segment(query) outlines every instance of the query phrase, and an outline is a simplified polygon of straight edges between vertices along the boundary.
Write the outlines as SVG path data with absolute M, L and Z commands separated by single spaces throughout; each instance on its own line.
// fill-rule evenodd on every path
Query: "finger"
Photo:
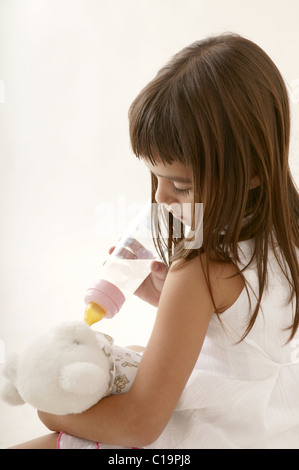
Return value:
M 163 262 L 154 260 L 151 264 L 150 267 L 152 271 L 167 271 L 167 268 Z
M 168 271 L 166 267 L 162 262 L 155 261 L 151 263 L 150 268 L 152 273 L 157 276 L 157 277 L 162 279 L 166 277 Z

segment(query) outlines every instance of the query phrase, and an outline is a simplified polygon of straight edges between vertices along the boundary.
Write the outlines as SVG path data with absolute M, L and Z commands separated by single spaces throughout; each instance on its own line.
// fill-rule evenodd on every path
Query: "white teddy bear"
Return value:
M 10 357 L 4 367 L 5 384 L 1 393 L 3 400 L 12 405 L 28 403 L 38 410 L 60 415 L 74 413 L 80 413 L 87 409 L 109 394 L 126 392 L 132 384 L 142 355 L 134 351 L 115 346 L 111 337 L 93 330 L 83 322 L 72 322 L 62 324 L 37 339 L 20 355 L 15 354 Z

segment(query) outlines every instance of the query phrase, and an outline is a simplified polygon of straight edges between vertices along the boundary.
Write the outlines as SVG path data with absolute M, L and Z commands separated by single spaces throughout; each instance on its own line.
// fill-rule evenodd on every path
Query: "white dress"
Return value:
M 261 310 L 251 331 L 243 341 L 239 342 L 256 304 L 255 295 L 258 291 L 257 271 L 254 264 L 243 272 L 252 289 L 249 289 L 251 307 L 245 287 L 233 305 L 222 314 L 220 323 L 216 315 L 212 317 L 204 343 L 196 364 L 174 412 L 167 426 L 159 438 L 146 448 L 153 449 L 299 449 L 299 329 L 292 342 L 287 342 L 290 334 L 288 327 L 293 323 L 294 303 L 288 303 L 290 292 L 285 278 L 280 269 L 272 251 L 269 256 L 268 277 L 268 287 L 262 299 Z M 96 443 L 72 437 L 61 433 L 58 448 L 73 448 L 116 449 L 121 447 Z M 244 267 L 251 257 L 251 242 L 243 242 L 239 244 L 241 262 L 240 267 Z
M 170 421 L 162 434 L 149 448 L 191 449 L 193 448 L 214 449 L 299 448 L 299 330 L 293 340 L 285 345 L 291 332 L 285 329 L 293 323 L 294 303 L 288 304 L 290 291 L 272 251 L 269 258 L 268 280 L 268 288 L 263 297 L 259 314 L 253 328 L 245 339 L 238 344 L 250 316 L 256 304 L 255 294 L 258 290 L 257 272 L 254 265 L 243 272 L 253 291 L 249 290 L 251 302 L 251 309 L 245 288 L 234 304 L 221 315 L 222 325 L 216 315 L 212 317 L 204 343 L 195 367 Z M 242 242 L 239 246 L 242 259 L 241 267 L 247 263 L 252 249 L 250 242 Z

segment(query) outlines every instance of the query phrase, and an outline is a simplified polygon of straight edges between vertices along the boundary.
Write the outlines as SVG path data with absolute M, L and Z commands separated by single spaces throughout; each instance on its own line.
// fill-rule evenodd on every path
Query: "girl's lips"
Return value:
M 181 216 L 176 215 L 176 213 L 168 206 L 166 206 L 167 211 L 171 213 L 174 217 L 178 219 L 179 218 L 181 218 Z
M 173 216 L 175 218 L 178 220 L 180 220 L 183 224 L 188 225 L 190 225 L 188 221 L 189 221 L 189 213 L 184 213 L 182 214 L 181 212 L 177 213 L 170 207 L 172 206 L 166 206 L 166 208 Z
M 173 215 L 173 217 L 179 220 L 183 223 L 188 225 L 188 221 L 187 223 L 188 217 L 185 216 L 188 215 L 181 212 L 181 207 L 180 205 L 175 203 L 176 204 L 171 205 L 167 205 L 167 204 L 164 205 L 165 209 Z M 175 205 L 177 207 L 172 207 Z
M 183 221 L 183 216 L 181 215 L 176 214 L 172 209 L 167 208 L 167 209 L 173 216 L 174 217 L 179 220 Z

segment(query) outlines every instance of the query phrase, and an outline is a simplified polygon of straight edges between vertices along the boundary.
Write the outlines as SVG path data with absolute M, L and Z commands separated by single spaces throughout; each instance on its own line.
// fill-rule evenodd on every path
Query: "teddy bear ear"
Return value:
M 2 388 L 0 393 L 2 400 L 11 405 L 18 406 L 16 405 L 21 405 L 25 403 L 24 401 L 19 394 L 17 389 L 12 383 L 7 380 L 5 380 L 5 382 Z
M 3 372 L 3 376 L 7 378 L 10 381 L 14 383 L 16 379 L 17 370 L 18 362 L 18 354 L 16 353 L 11 353 L 4 365 Z
M 4 383 L 1 389 L 0 395 L 3 400 L 7 403 L 13 405 L 19 405 L 24 404 L 24 400 L 21 397 L 15 385 L 14 384 L 16 380 L 17 369 L 18 361 L 18 354 L 14 353 L 10 355 L 5 364 L 2 372 L 4 379 Z

